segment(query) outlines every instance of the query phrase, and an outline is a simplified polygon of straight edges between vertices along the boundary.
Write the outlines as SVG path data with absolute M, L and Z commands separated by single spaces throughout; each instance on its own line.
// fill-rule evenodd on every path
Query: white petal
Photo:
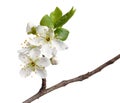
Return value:
M 53 43 L 53 44 L 56 48 L 58 50 L 63 50 L 68 49 L 67 45 L 63 42 L 59 40 L 55 39 L 54 39 L 52 43 Z
M 52 48 L 52 54 L 54 57 L 57 53 L 57 50 L 54 46 L 54 48 Z
M 31 70 L 29 69 L 21 69 L 20 72 L 19 72 L 22 77 L 26 77 L 30 75 L 31 74 Z
M 47 74 L 46 70 L 44 69 L 39 69 L 41 68 L 37 69 L 36 70 L 35 72 L 42 78 L 46 78 Z
M 35 27 L 32 23 L 28 23 L 26 29 L 27 34 L 29 32 L 31 32 L 31 28 L 34 27 Z
M 48 58 L 51 58 L 53 55 L 53 50 L 50 46 L 49 44 L 46 44 L 42 46 L 41 50 L 41 54 Z
M 40 67 L 46 67 L 50 65 L 50 60 L 49 59 L 45 57 L 41 57 L 40 59 L 36 60 L 36 65 L 38 65 Z
M 46 34 L 48 30 L 48 27 L 44 26 L 41 26 L 39 25 L 36 30 L 37 30 L 37 32 L 40 36 L 45 37 L 46 37 Z
M 44 42 L 44 38 L 39 37 L 35 37 L 35 38 L 29 40 L 30 44 L 36 46 L 41 46 Z
M 54 33 L 53 29 L 49 28 L 48 33 L 47 31 L 48 36 L 52 39 L 54 38 Z
M 27 54 L 30 50 L 30 48 L 23 48 L 20 50 L 18 50 L 18 54 L 19 53 Z
M 40 49 L 36 47 L 32 49 L 31 49 L 29 53 L 29 55 L 32 60 L 36 60 L 40 55 Z
M 19 54 L 19 58 L 23 63 L 27 64 L 31 62 L 30 58 L 25 54 L 21 53 Z

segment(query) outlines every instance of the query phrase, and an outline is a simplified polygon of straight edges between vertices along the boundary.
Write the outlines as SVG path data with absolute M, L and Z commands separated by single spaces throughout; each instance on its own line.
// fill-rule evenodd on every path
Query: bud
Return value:
M 58 63 L 57 59 L 54 55 L 51 59 L 50 57 L 51 64 L 53 65 L 57 65 Z
M 26 29 L 27 34 L 32 34 L 36 35 L 36 26 L 31 23 L 28 23 Z

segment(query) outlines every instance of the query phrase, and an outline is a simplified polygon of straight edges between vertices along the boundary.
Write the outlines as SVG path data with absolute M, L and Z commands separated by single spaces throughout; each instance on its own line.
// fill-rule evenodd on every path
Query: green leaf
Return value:
M 32 34 L 36 35 L 36 27 L 32 27 L 30 32 L 28 32 L 28 34 Z
M 74 15 L 75 11 L 75 10 L 72 6 L 71 10 L 64 15 L 55 23 L 54 27 L 56 28 L 61 27 Z
M 43 17 L 40 22 L 40 25 L 47 26 L 50 28 L 54 28 L 54 25 L 51 19 L 48 15 L 47 15 L 43 16 Z
M 54 31 L 55 34 L 55 38 L 57 39 L 61 39 L 59 40 L 65 41 L 67 39 L 69 32 L 67 29 L 62 28 L 58 28 Z
M 55 24 L 57 20 L 61 17 L 62 17 L 62 12 L 57 6 L 54 11 L 50 13 L 50 16 L 54 24 Z

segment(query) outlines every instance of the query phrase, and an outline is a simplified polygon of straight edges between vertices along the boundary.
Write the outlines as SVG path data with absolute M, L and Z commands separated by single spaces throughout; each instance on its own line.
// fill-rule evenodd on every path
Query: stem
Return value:
M 34 95 L 30 98 L 23 102 L 24 103 L 30 103 L 36 99 L 37 99 L 46 94 L 52 91 L 67 85 L 74 82 L 81 81 L 85 80 L 86 79 L 99 72 L 106 67 L 112 64 L 119 59 L 120 59 L 120 54 L 111 59 L 106 62 L 95 69 L 91 71 L 77 77 L 67 80 L 65 80 L 55 85 L 54 85 L 51 87 L 47 89 L 46 88 L 46 79 L 42 79 L 42 86 L 38 93 Z
M 45 90 L 46 88 L 46 79 L 44 79 L 46 78 L 42 79 L 42 86 L 40 90 L 39 91 L 39 92 Z
M 23 102 L 24 103 L 30 103 L 35 100 L 39 98 L 41 94 L 44 94 L 44 90 L 46 90 L 46 78 L 45 78 L 43 79 L 42 80 L 42 84 L 40 89 L 39 92 L 34 95 L 28 99 Z

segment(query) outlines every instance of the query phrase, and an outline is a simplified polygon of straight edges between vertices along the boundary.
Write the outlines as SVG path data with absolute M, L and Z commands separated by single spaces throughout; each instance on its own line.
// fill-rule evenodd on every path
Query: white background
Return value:
M 48 75 L 47 80 L 48 87 L 54 85 L 62 80 L 71 78 L 87 72 L 94 69 L 98 66 L 120 53 L 120 0 L 1 0 L 0 3 L 0 103 L 20 103 L 37 92 L 40 88 L 41 82 L 40 77 L 36 76 L 25 78 L 20 77 L 19 72 L 21 63 L 18 58 L 17 50 L 21 48 L 20 45 L 27 36 L 25 30 L 27 22 L 32 22 L 37 25 L 38 25 L 41 18 L 44 14 L 48 14 L 53 11 L 56 6 L 58 6 L 62 9 L 64 13 L 68 11 L 73 5 L 75 9 L 76 7 L 76 12 L 74 16 L 64 27 L 70 30 L 70 34 L 68 39 L 67 39 L 66 43 L 69 47 L 69 49 L 58 54 L 59 62 L 59 66 L 51 66 L 47 68 Z M 119 60 L 99 73 L 82 82 L 73 83 L 63 88 L 61 88 L 48 94 L 33 102 L 34 103 L 95 103 L 120 103 L 120 60 Z

